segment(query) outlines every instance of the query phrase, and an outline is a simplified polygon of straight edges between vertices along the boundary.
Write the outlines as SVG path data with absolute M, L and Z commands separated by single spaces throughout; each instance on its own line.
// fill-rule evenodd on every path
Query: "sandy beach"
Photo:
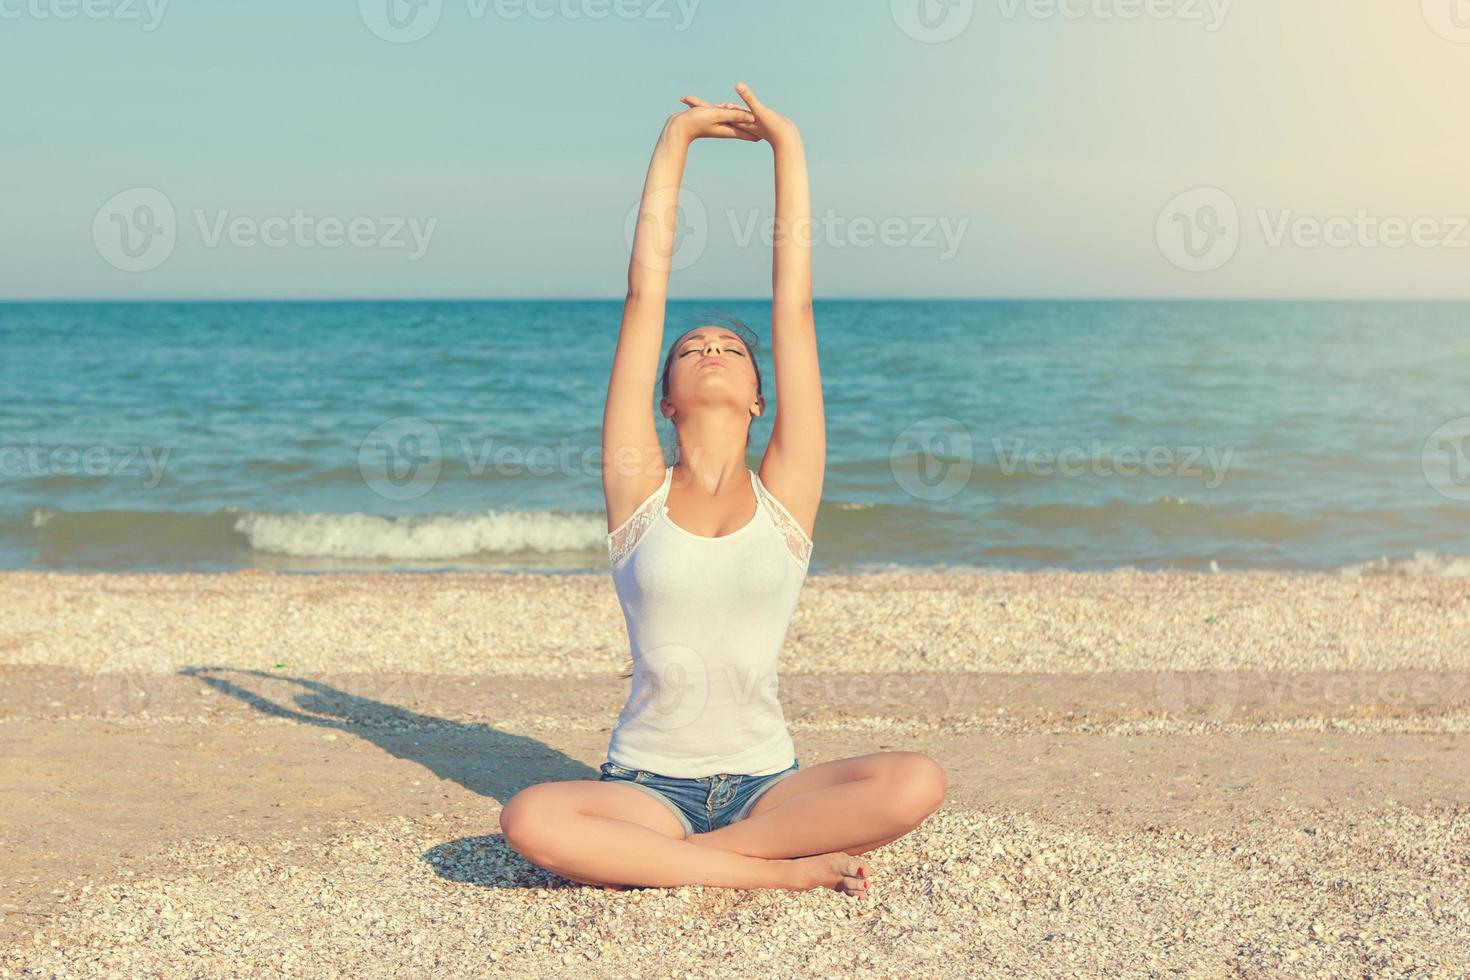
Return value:
M 1308 574 L 1023 573 L 812 577 L 788 635 L 781 692 L 802 764 L 895 747 L 932 753 L 951 776 L 946 805 L 913 835 L 872 855 L 872 897 L 689 889 L 610 893 L 553 879 L 508 852 L 497 832 L 499 804 L 528 783 L 592 775 L 624 693 L 625 632 L 608 577 L 519 575 L 105 575 L 17 572 L 0 575 L 0 881 L 0 974 L 27 976 L 733 975 L 856 972 L 883 975 L 1465 976 L 1470 970 L 1470 594 L 1465 580 Z

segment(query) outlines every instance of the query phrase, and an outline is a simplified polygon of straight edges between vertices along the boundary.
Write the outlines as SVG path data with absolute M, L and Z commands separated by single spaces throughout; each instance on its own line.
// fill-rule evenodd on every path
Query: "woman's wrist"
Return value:
M 768 139 L 774 153 L 778 156 L 800 156 L 804 151 L 800 132 L 793 124 L 788 130 L 778 135 L 774 134 Z
M 782 163 L 801 164 L 805 161 L 804 147 L 799 133 L 793 128 L 791 132 L 771 141 L 772 150 L 778 166 Z
M 667 120 L 660 135 L 659 141 L 664 144 L 687 148 L 692 143 L 693 138 L 688 129 L 686 112 L 673 113 Z

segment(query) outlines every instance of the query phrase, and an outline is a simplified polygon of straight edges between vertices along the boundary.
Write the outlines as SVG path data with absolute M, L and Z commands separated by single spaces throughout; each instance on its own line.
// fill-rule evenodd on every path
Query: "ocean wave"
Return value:
M 418 561 L 459 559 L 480 555 L 504 555 L 526 552 L 584 551 L 605 547 L 605 519 L 599 515 L 511 511 L 469 515 L 435 515 L 391 518 L 357 514 L 291 513 L 248 513 L 240 515 L 233 526 L 257 552 L 303 558 L 378 559 Z
M 1051 504 L 1005 509 L 980 519 L 917 507 L 859 501 L 825 506 L 819 521 L 816 571 L 858 574 L 901 570 L 943 570 L 956 574 L 985 569 L 1170 569 L 1204 571 L 1271 569 L 1324 572 L 1350 577 L 1470 578 L 1470 554 L 1427 550 L 1393 552 L 1369 532 L 1341 545 L 1329 560 L 1311 560 L 1320 535 L 1362 520 L 1361 515 L 1291 515 L 1217 507 L 1178 498 L 1157 498 L 1148 502 L 1103 505 Z M 605 518 L 600 512 L 494 511 L 387 517 L 368 514 L 221 509 L 210 512 L 122 510 L 71 511 L 40 506 L 0 516 L 0 566 L 9 567 L 206 570 L 260 565 L 301 570 L 430 566 L 600 569 L 605 563 Z M 1383 523 L 1375 512 L 1372 528 Z
M 1418 578 L 1470 578 L 1470 556 L 1446 554 L 1442 555 L 1428 551 L 1416 551 L 1411 558 L 1394 559 L 1384 556 L 1368 561 L 1349 564 L 1339 570 L 1344 577 L 1354 578 L 1376 576 L 1388 576 Z
M 589 552 L 605 549 L 605 518 L 599 513 L 491 511 L 486 513 L 384 517 L 355 513 L 274 512 L 225 509 L 207 513 L 164 511 L 70 511 L 35 507 L 25 522 L 43 559 L 112 565 L 248 561 L 248 552 L 302 559 L 348 559 L 382 561 L 438 561 L 532 553 Z M 23 533 L 19 525 L 9 533 Z

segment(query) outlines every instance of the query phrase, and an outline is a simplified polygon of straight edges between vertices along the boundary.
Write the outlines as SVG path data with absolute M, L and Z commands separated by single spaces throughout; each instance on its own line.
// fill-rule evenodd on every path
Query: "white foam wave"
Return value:
M 1409 577 L 1455 578 L 1470 577 L 1470 556 L 1442 555 L 1427 551 L 1416 551 L 1412 558 L 1398 559 L 1383 557 L 1369 561 L 1351 564 L 1340 569 L 1342 576 L 1352 578 L 1383 575 Z
M 448 560 L 482 554 L 504 554 L 598 549 L 605 547 L 605 519 L 601 515 L 511 511 L 469 515 L 438 515 L 390 518 L 356 514 L 291 513 L 244 513 L 235 522 L 235 530 L 246 536 L 253 550 L 294 557 L 323 558 L 417 560 Z

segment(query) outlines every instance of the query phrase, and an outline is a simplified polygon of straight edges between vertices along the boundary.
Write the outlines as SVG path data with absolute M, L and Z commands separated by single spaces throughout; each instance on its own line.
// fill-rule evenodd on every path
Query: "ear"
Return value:
M 659 403 L 660 413 L 664 419 L 672 419 L 675 410 L 672 402 L 666 398 L 662 398 Z
M 756 400 L 753 404 L 752 409 L 752 416 L 759 417 L 763 415 L 765 408 L 765 400 L 763 396 L 758 395 Z

